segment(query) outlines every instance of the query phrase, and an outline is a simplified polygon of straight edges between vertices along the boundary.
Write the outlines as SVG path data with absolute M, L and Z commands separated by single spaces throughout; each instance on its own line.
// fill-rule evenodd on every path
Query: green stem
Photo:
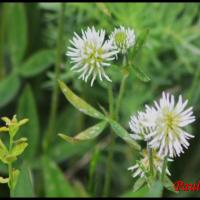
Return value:
M 113 86 L 109 85 L 108 90 L 109 104 L 109 109 L 110 117 L 113 118 L 114 111 L 113 104 L 113 94 L 112 87 Z
M 168 156 L 165 156 L 162 169 L 161 180 L 163 183 L 166 172 L 167 164 L 167 160 Z
M 111 177 L 112 167 L 112 162 L 114 153 L 113 148 L 114 150 L 115 139 L 115 135 L 111 129 L 111 143 L 109 147 L 108 160 L 107 159 L 106 174 L 105 181 L 104 183 L 103 196 L 106 197 L 108 196 L 110 188 Z
M 104 186 L 103 192 L 103 196 L 106 197 L 108 195 L 110 187 L 111 173 L 112 166 L 113 154 L 113 149 L 115 138 L 115 136 L 111 128 L 111 143 L 109 149 L 108 157 L 107 161 L 106 172 Z M 108 90 L 109 107 L 109 113 L 111 118 L 113 118 L 114 111 L 113 106 L 113 94 L 112 87 L 113 86 L 109 85 Z
M 119 117 L 119 110 L 121 103 L 122 97 L 124 93 L 125 86 L 126 82 L 128 76 L 126 75 L 124 75 L 121 82 L 119 94 L 117 100 L 116 109 L 116 113 L 115 116 L 117 121 Z
M 121 81 L 119 93 L 117 100 L 116 106 L 115 115 L 116 120 L 118 120 L 119 116 L 119 111 L 121 103 L 122 98 L 124 93 L 126 81 L 128 77 L 128 74 L 125 68 L 127 63 L 127 58 L 125 54 L 123 61 L 123 71 L 124 69 L 123 73 L 123 77 Z
M 53 91 L 52 95 L 51 108 L 50 114 L 48 127 L 45 142 L 45 147 L 44 145 L 45 150 L 47 149 L 52 140 L 53 134 L 55 130 L 55 124 L 57 112 L 58 102 L 58 94 L 59 90 L 58 86 L 58 82 L 57 82 L 60 76 L 60 69 L 62 62 L 62 49 L 63 43 L 64 25 L 64 21 L 65 7 L 65 3 L 61 3 L 61 10 L 59 20 L 59 27 L 57 45 L 57 55 L 55 69 L 54 75 L 55 73 L 54 82 Z
M 92 158 L 90 162 L 89 175 L 88 190 L 91 195 L 93 195 L 93 189 L 95 184 L 94 183 L 94 178 L 96 166 L 97 165 L 98 153 L 99 153 L 98 146 L 96 146 L 94 151 L 93 154 Z
M 154 177 L 154 171 L 153 158 L 153 151 L 152 150 L 148 145 L 147 143 L 148 155 L 149 159 L 150 171 L 151 176 Z
M 113 94 L 111 86 L 110 85 L 108 89 L 109 101 L 109 107 L 110 117 L 115 119 L 118 120 L 119 116 L 119 110 L 121 102 L 124 92 L 126 81 L 128 74 L 125 69 L 124 74 L 120 85 L 120 89 L 119 94 L 117 99 L 116 108 L 114 111 L 113 106 Z M 112 163 L 114 152 L 115 139 L 115 135 L 111 128 L 111 144 L 109 150 L 107 165 L 106 174 L 105 180 L 103 193 L 104 197 L 108 195 L 110 187 L 111 177 L 112 167 Z M 124 55 L 123 64 L 123 69 L 126 67 L 127 59 L 126 55 L 125 57 Z
M 12 167 L 12 162 L 8 164 L 9 177 L 9 181 L 10 195 L 11 197 L 13 186 L 13 175 L 12 170 L 13 172 Z M 9 144 L 9 152 L 11 152 L 13 144 L 13 139 L 10 135 Z

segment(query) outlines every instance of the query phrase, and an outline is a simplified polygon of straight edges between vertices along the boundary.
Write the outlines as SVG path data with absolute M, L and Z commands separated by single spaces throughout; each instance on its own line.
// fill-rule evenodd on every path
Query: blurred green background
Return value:
M 23 135 L 29 139 L 29 145 L 17 165 L 22 166 L 21 173 L 17 188 L 16 196 L 44 196 L 48 197 L 55 196 L 59 197 L 76 196 L 82 197 L 89 196 L 102 196 L 108 150 L 110 132 L 108 128 L 97 138 L 91 141 L 75 145 L 62 141 L 56 134 L 60 132 L 70 135 L 74 135 L 79 132 L 94 124 L 96 121 L 78 112 L 64 97 L 59 90 L 58 109 L 55 123 L 56 128 L 50 148 L 44 154 L 42 146 L 48 124 L 56 58 L 56 51 L 58 32 L 58 25 L 61 3 L 0 3 L 0 117 L 5 116 L 12 117 L 13 114 L 17 114 L 19 118 L 29 118 L 30 122 L 20 130 L 19 137 Z M 190 141 L 190 147 L 180 158 L 176 158 L 170 165 L 171 177 L 172 181 L 182 180 L 188 183 L 198 182 L 200 175 L 199 169 L 200 163 L 199 117 L 200 107 L 200 3 L 195 3 L 111 3 L 66 3 L 64 26 L 64 38 L 62 56 L 61 77 L 73 91 L 99 110 L 99 104 L 108 109 L 107 92 L 101 82 L 97 81 L 93 87 L 78 79 L 76 74 L 71 73 L 69 59 L 64 55 L 74 32 L 79 33 L 88 26 L 93 26 L 106 29 L 107 33 L 111 33 L 114 27 L 121 25 L 133 28 L 138 35 L 149 28 L 149 35 L 143 48 L 134 60 L 135 64 L 144 71 L 151 79 L 149 83 L 141 82 L 133 73 L 129 77 L 120 111 L 120 123 L 128 130 L 128 122 L 131 114 L 142 108 L 145 103 L 152 103 L 154 99 L 158 98 L 163 90 L 171 91 L 176 97 L 180 94 L 189 99 L 189 104 L 193 106 L 197 120 L 189 129 L 196 137 Z M 159 187 L 150 192 L 145 188 L 135 193 L 131 192 L 135 181 L 127 168 L 132 165 L 139 156 L 138 152 L 133 150 L 121 139 L 117 138 L 114 153 L 114 158 L 112 167 L 110 196 L 142 197 L 146 196 L 185 197 L 200 196 L 200 192 L 182 192 L 175 194 L 166 190 L 161 191 Z M 117 96 L 122 75 L 119 71 L 120 66 L 112 66 L 108 73 L 113 81 L 114 95 Z M 0 197 L 5 197 L 9 195 L 8 187 L 0 184 Z M 6 166 L 0 163 L 0 176 L 6 176 L 7 172 Z M 2 133 L 1 138 L 6 139 Z

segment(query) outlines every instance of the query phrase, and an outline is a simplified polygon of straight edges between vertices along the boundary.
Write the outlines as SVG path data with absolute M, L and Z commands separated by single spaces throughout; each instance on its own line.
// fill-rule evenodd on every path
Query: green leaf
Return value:
M 24 77 L 31 77 L 39 74 L 46 70 L 49 67 L 55 62 L 55 52 L 52 50 L 39 50 L 41 51 L 37 52 L 26 61 L 19 69 L 19 73 Z
M 16 76 L 13 72 L 13 74 L 11 74 L 4 79 L 0 81 L 0 96 L 1 98 L 0 103 L 0 107 L 3 107 L 12 101 L 17 94 L 20 87 L 20 80 L 17 75 Z
M 92 192 L 92 191 L 94 184 L 94 178 L 95 170 L 97 166 L 98 161 L 100 156 L 100 152 L 97 146 L 94 150 L 90 163 L 89 170 L 89 175 L 88 190 L 91 194 Z
M 2 163 L 3 162 L 7 164 L 11 163 L 15 161 L 16 161 L 17 157 L 12 155 L 8 153 L 9 154 L 5 155 L 2 159 Z
M 19 129 L 18 123 L 17 125 L 16 123 L 9 126 L 9 133 L 10 137 L 14 138 L 14 137 L 17 133 Z
M 147 195 L 147 197 L 162 197 L 163 187 L 162 183 L 159 181 L 155 181 L 151 186 L 151 187 Z
M 82 182 L 76 180 L 74 183 L 74 188 L 76 192 L 78 197 L 83 197 L 83 198 L 87 197 L 91 197 L 90 194 L 89 195 L 83 184 L 82 183 Z
M 151 80 L 150 77 L 145 74 L 142 69 L 134 65 L 133 64 L 130 68 L 133 75 L 134 75 L 140 80 L 144 82 L 147 82 Z
M 138 178 L 134 185 L 133 190 L 133 192 L 135 192 L 139 190 L 145 183 L 146 181 L 144 177 L 139 177 L 141 178 Z
M 100 156 L 100 150 L 97 148 L 96 147 L 93 153 L 93 155 L 91 159 L 89 172 L 91 176 L 92 177 L 93 177 L 97 164 L 98 161 Z
M 38 148 L 39 132 L 39 125 L 38 116 L 35 99 L 31 89 L 30 86 L 26 86 L 19 100 L 18 105 L 17 114 L 19 118 L 21 118 L 25 117 L 30 119 L 30 121 L 24 126 L 20 127 L 19 136 L 22 136 L 20 137 L 26 136 L 28 140 L 31 144 L 24 153 L 23 156 L 26 160 L 30 160 L 34 157 L 36 153 Z
M 82 143 L 79 144 L 78 148 L 76 147 L 78 146 L 70 143 L 67 143 L 64 141 L 61 142 L 49 149 L 48 155 L 55 161 L 58 162 L 65 161 L 75 156 L 81 156 L 83 155 L 95 145 L 90 140 L 89 141 Z M 64 152 L 69 152 L 66 154 L 62 152 Z
M 21 171 L 19 177 L 18 176 L 18 181 L 16 185 L 16 186 L 12 192 L 11 196 L 14 197 L 34 197 L 35 195 L 34 196 L 34 191 L 32 177 L 31 171 L 28 165 L 27 164 L 23 164 L 20 171 Z
M 21 142 L 16 144 L 15 144 L 12 150 L 11 151 L 11 155 L 17 157 L 17 156 L 21 155 L 28 145 L 28 143 L 26 142 Z
M 12 179 L 13 177 L 12 182 L 12 186 L 11 190 L 12 190 L 16 187 L 18 180 L 18 176 L 19 178 L 20 171 L 16 169 L 13 169 L 12 174 Z M 9 185 L 10 187 L 10 182 Z
M 27 45 L 27 23 L 25 7 L 23 3 L 14 3 L 9 5 L 9 11 L 8 22 L 7 22 L 9 26 L 7 27 L 8 35 L 8 40 L 9 48 L 11 55 L 12 64 L 15 66 L 19 66 L 25 54 L 26 49 Z
M 7 127 L 0 127 L 0 133 L 3 132 L 3 133 L 7 132 L 8 133 L 9 132 L 9 128 Z
M 1 156 L 8 153 L 7 147 L 5 145 L 0 138 L 0 156 Z
M 14 144 L 17 144 L 23 142 L 27 142 L 29 140 L 27 138 L 23 137 L 19 139 L 14 141 Z
M 87 141 L 83 143 L 79 143 L 78 147 L 77 149 L 77 145 L 70 143 L 66 143 L 66 142 L 62 140 L 62 141 L 48 149 L 49 150 L 45 153 L 48 155 L 49 159 L 54 160 L 54 162 L 59 163 L 63 163 L 61 162 L 67 161 L 75 156 L 82 157 L 87 152 L 92 149 L 96 145 L 94 141 L 92 140 L 87 140 Z M 42 160 L 43 155 L 42 155 L 37 158 L 37 159 L 39 161 L 35 162 L 35 158 L 33 161 L 32 159 L 30 164 L 32 169 L 40 169 L 40 160 Z M 1 170 L 1 164 L 0 167 L 0 171 L 4 172 L 5 170 L 2 168 Z M 67 153 L 62 153 L 64 152 L 69 152 Z
M 72 143 L 76 143 L 83 140 L 87 140 L 92 139 L 98 136 L 105 128 L 107 124 L 108 123 L 104 121 L 102 122 L 101 122 L 89 128 L 84 131 L 73 137 L 68 136 L 60 133 L 61 134 L 58 134 L 61 138 L 68 142 Z
M 71 184 L 69 183 L 67 179 L 55 163 L 48 158 L 47 157 L 43 157 L 42 163 L 44 178 L 44 185 L 46 197 L 74 197 L 76 196 L 75 191 Z
M 133 58 L 134 57 L 135 57 L 137 53 L 141 50 L 144 45 L 144 44 L 146 41 L 147 37 L 149 33 L 149 29 L 147 29 L 143 31 L 136 39 L 136 43 L 132 51 L 131 56 L 132 54 L 132 60 Z
M 59 81 L 59 84 L 62 91 L 65 96 L 70 103 L 81 112 L 92 117 L 100 119 L 104 119 L 105 118 L 103 114 L 98 111 L 94 108 L 79 97 L 72 92 L 63 81 Z
M 147 185 L 143 187 L 137 191 L 135 191 L 131 190 L 123 194 L 122 197 L 128 198 L 129 196 L 129 198 L 132 197 L 146 197 L 149 191 L 149 189 Z
M 132 146 L 137 150 L 140 150 L 141 148 L 139 144 L 132 139 L 127 131 L 119 124 L 115 121 L 110 119 L 109 122 L 112 128 L 116 134 Z
M 134 191 L 132 190 L 127 192 L 121 196 L 124 197 L 162 197 L 162 193 L 163 189 L 161 182 L 157 181 L 155 181 L 152 185 L 150 189 L 147 185 L 146 185 L 139 189 L 140 190 Z
M 5 146 L 1 139 L 0 140 L 0 160 L 5 163 L 4 157 L 5 159 L 5 157 L 8 153 L 7 147 Z
M 165 176 L 163 182 L 163 186 L 170 191 L 175 192 L 173 193 L 177 193 L 179 192 L 174 189 L 174 185 L 173 182 L 168 178 L 170 177 Z
M 9 178 L 6 178 L 0 177 L 0 183 L 4 184 L 9 182 Z

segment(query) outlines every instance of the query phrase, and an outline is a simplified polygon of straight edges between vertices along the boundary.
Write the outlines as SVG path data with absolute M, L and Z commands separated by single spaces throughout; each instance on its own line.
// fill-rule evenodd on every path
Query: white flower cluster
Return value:
M 79 78 L 87 82 L 88 78 L 92 76 L 91 82 L 91 86 L 92 86 L 97 76 L 102 81 L 104 77 L 107 81 L 112 81 L 105 72 L 105 68 L 111 66 L 110 62 L 116 59 L 118 53 L 126 53 L 128 49 L 134 45 L 135 41 L 135 36 L 134 31 L 129 28 L 127 29 L 122 26 L 119 28 L 114 30 L 114 31 L 111 35 L 107 41 L 106 36 L 105 30 L 102 29 L 98 31 L 93 27 L 91 28 L 88 27 L 84 32 L 82 29 L 82 34 L 81 38 L 77 33 L 74 33 L 74 36 L 70 42 L 72 46 L 68 48 L 66 55 L 70 57 L 71 63 L 73 63 L 71 70 L 80 74 Z
M 133 134 L 131 134 L 132 138 L 136 140 L 140 140 L 142 139 L 146 141 L 149 147 L 156 150 L 157 157 L 160 157 L 161 161 L 166 156 L 172 158 L 178 156 L 182 153 L 184 153 L 184 148 L 188 148 L 189 144 L 188 139 L 195 137 L 189 133 L 183 128 L 195 121 L 195 117 L 193 115 L 193 107 L 186 108 L 188 101 L 189 100 L 183 101 L 182 96 L 180 95 L 177 103 L 175 103 L 175 99 L 173 95 L 163 92 L 160 100 L 154 102 L 154 106 L 150 106 L 146 105 L 144 112 L 138 112 L 138 114 L 131 117 L 129 124 Z M 137 169 L 134 175 L 140 174 L 141 169 L 138 164 L 128 169 Z M 158 162 L 156 168 L 159 172 L 162 162 Z M 146 162 L 147 157 L 141 160 L 142 163 L 148 165 Z
M 147 150 L 144 150 L 142 153 L 143 158 L 137 162 L 138 163 L 128 168 L 128 170 L 132 171 L 133 175 L 132 173 L 133 178 L 138 177 L 136 176 L 142 177 L 146 176 L 146 175 L 150 170 L 150 168 L 148 154 Z M 155 149 L 153 149 L 153 158 L 154 164 L 153 162 L 155 169 L 157 169 L 161 174 L 162 172 L 162 166 L 164 161 L 164 157 L 162 156 L 158 156 L 158 155 Z M 168 168 L 166 168 L 166 173 L 169 175 L 171 175 Z M 172 159 L 168 159 L 168 161 L 172 161 Z
M 122 26 L 118 27 L 120 28 L 115 28 L 115 29 L 112 34 L 111 33 L 110 39 L 113 43 L 119 50 L 122 54 L 128 53 L 127 52 L 127 51 L 129 48 L 134 46 L 135 42 L 135 35 L 134 30 L 133 30 L 129 28 L 127 28 L 127 29 Z

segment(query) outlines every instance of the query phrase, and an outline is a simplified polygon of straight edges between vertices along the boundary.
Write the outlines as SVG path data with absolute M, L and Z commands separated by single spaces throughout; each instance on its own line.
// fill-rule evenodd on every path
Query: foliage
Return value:
M 57 196 L 61 197 L 68 196 L 101 196 L 103 192 L 105 173 L 111 138 L 111 128 L 115 136 L 116 143 L 113 149 L 112 170 L 110 175 L 111 181 L 110 196 L 136 197 L 160 197 L 199 196 L 199 192 L 183 192 L 175 193 L 163 190 L 161 182 L 155 182 L 154 191 L 150 191 L 145 185 L 135 193 L 132 188 L 135 182 L 127 168 L 135 162 L 139 155 L 137 150 L 141 144 L 136 144 L 129 137 L 128 123 L 130 115 L 159 96 L 161 91 L 167 90 L 177 94 L 181 93 L 190 100 L 197 118 L 195 125 L 190 128 L 195 135 L 196 139 L 192 140 L 190 147 L 184 155 L 169 166 L 172 175 L 171 178 L 173 183 L 179 179 L 190 182 L 196 182 L 199 175 L 198 167 L 200 163 L 199 157 L 198 122 L 200 108 L 199 104 L 200 96 L 199 82 L 200 74 L 199 62 L 200 48 L 200 6 L 196 3 L 153 3 L 149 4 L 143 3 L 65 3 L 64 19 L 63 50 L 61 57 L 60 72 L 58 87 L 58 104 L 54 130 L 49 148 L 45 149 L 43 141 L 48 130 L 52 93 L 56 81 L 54 69 L 58 60 L 57 50 L 59 31 L 60 3 L 1 3 L 0 9 L 0 116 L 12 116 L 14 112 L 21 118 L 28 117 L 30 122 L 21 127 L 16 137 L 26 137 L 29 142 L 29 146 L 15 162 L 20 171 L 13 171 L 13 177 L 18 177 L 18 181 L 13 195 L 17 197 L 22 196 L 43 196 L 48 197 Z M 126 81 L 126 85 L 119 109 L 119 120 L 114 119 L 108 114 L 109 106 L 107 100 L 108 95 L 106 89 L 108 85 L 99 81 L 92 88 L 78 78 L 70 69 L 71 65 L 65 53 L 74 32 L 80 33 L 86 26 L 94 26 L 98 28 L 105 28 L 109 34 L 115 26 L 124 25 L 135 29 L 137 39 L 136 48 L 130 53 L 131 61 L 126 68 L 131 70 Z M 0 151 L 1 159 L 5 164 L 12 161 L 25 149 L 26 139 L 17 139 L 11 157 L 2 157 L 8 150 L 6 146 L 7 142 L 7 134 L 1 133 Z M 112 64 L 108 71 L 109 77 L 112 77 L 112 82 L 114 101 L 116 101 L 119 93 L 119 85 L 125 72 L 118 66 L 122 63 Z M 7 171 L 4 164 L 0 163 L 0 183 L 9 183 Z M 5 184 L 0 184 L 0 197 L 9 197 L 9 191 Z M 164 179 L 164 184 L 169 189 L 172 184 L 168 179 Z M 63 141 L 58 137 L 57 133 L 66 133 L 58 135 L 69 142 Z M 97 151 L 98 155 L 93 152 Z

